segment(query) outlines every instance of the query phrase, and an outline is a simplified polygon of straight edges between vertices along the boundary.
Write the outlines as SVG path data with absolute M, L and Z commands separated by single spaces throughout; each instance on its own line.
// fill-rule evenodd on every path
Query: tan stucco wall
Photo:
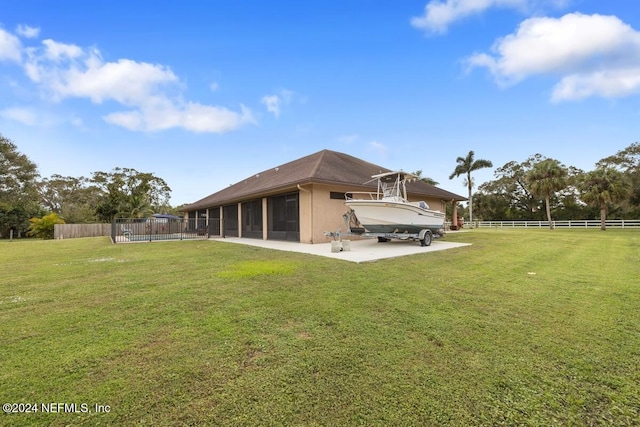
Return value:
M 409 201 L 413 202 L 424 201 L 429 205 L 429 209 L 442 212 L 446 212 L 446 202 L 438 199 L 429 198 L 421 197 L 413 197 L 409 196 Z
M 314 224 L 314 219 L 311 214 L 313 202 L 312 197 L 313 194 L 311 186 L 301 186 L 299 193 L 299 220 L 300 242 L 303 243 L 314 243 L 312 232 Z
M 263 240 L 267 240 L 268 236 L 268 213 L 267 215 L 268 209 L 268 200 L 265 196 L 262 199 L 262 224 L 263 222 L 262 236 Z
M 324 235 L 324 232 L 336 232 L 339 228 L 344 232 L 346 229 L 342 216 L 348 209 L 344 204 L 344 200 L 338 200 L 330 199 L 330 192 L 343 192 L 353 190 L 346 187 L 319 185 L 313 185 L 313 234 L 313 243 L 326 243 L 332 240 Z
M 342 199 L 330 199 L 330 192 L 336 192 L 341 193 L 353 191 L 359 191 L 351 187 L 343 186 L 334 186 L 315 184 L 313 187 L 313 213 L 314 225 L 312 234 L 313 236 L 313 243 L 326 243 L 332 240 L 324 235 L 325 232 L 335 232 L 339 229 L 343 232 L 347 231 L 342 215 L 349 210 Z M 358 236 L 345 236 L 342 238 L 356 240 Z

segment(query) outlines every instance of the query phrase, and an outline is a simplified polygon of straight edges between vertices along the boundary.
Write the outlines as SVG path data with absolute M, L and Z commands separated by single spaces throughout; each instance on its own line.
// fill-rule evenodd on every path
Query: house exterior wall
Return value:
M 299 186 L 299 216 L 300 238 L 300 243 L 314 243 L 313 230 L 314 226 L 313 205 L 313 186 Z
M 335 232 L 339 229 L 345 233 L 346 229 L 342 216 L 348 209 L 344 204 L 344 199 L 330 199 L 330 192 L 344 193 L 350 189 L 345 186 L 331 186 L 316 184 L 312 186 L 313 190 L 313 211 L 312 209 L 313 220 L 312 243 L 326 243 L 332 240 L 324 235 L 325 232 Z
M 425 201 L 429 205 L 429 209 L 442 212 L 446 212 L 446 202 L 442 200 L 432 198 L 418 197 L 413 197 L 409 196 L 408 198 L 410 202 L 414 202 Z
M 262 231 L 262 239 L 267 241 L 268 237 L 268 226 L 267 228 L 268 220 L 268 210 L 267 199 L 268 198 L 264 197 L 261 199 L 262 203 L 262 222 L 263 226 Z
M 331 198 L 331 193 L 359 192 L 363 190 L 344 185 L 306 184 L 297 187 L 299 211 L 299 242 L 304 243 L 328 243 L 331 239 L 325 236 L 324 232 L 335 232 L 339 229 L 346 233 L 346 228 L 342 215 L 349 210 L 342 199 Z M 258 202 L 262 204 L 262 239 L 267 241 L 269 223 L 267 197 L 253 197 L 243 202 Z M 423 200 L 428 203 L 431 209 L 445 212 L 446 202 L 434 198 L 414 197 L 409 196 L 410 201 L 419 201 Z M 238 223 L 237 230 L 233 233 L 226 231 L 227 236 L 239 234 L 242 238 L 243 210 L 241 201 L 233 206 L 238 208 L 234 215 L 238 217 L 232 219 Z M 224 205 L 219 208 L 219 217 L 224 218 Z M 355 240 L 360 238 L 357 236 L 344 237 Z M 281 194 L 292 194 L 291 190 Z M 260 238 L 255 233 L 251 237 Z M 209 210 L 214 209 L 213 205 Z M 185 213 L 186 218 L 189 213 Z M 227 221 L 232 220 L 227 217 Z

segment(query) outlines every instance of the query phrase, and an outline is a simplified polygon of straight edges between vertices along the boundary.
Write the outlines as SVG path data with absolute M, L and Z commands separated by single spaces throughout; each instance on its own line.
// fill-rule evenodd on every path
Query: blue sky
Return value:
M 355 0 L 312 2 L 298 1 L 122 1 L 96 2 L 25 0 L 4 3 L 0 11 L 0 132 L 37 163 L 41 175 L 90 176 L 92 172 L 127 166 L 162 177 L 172 189 L 172 205 L 195 201 L 255 173 L 326 148 L 344 152 L 391 169 L 421 170 L 451 192 L 466 194 L 462 178 L 449 180 L 456 158 L 474 150 L 476 157 L 493 161 L 494 167 L 538 153 L 586 170 L 593 169 L 595 162 L 640 140 L 640 16 L 636 0 Z M 476 185 L 493 178 L 492 168 L 475 173 Z

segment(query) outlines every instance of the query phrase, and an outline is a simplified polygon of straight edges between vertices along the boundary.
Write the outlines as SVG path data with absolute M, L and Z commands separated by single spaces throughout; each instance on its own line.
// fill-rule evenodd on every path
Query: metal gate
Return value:
M 206 225 L 206 221 L 198 219 L 150 218 L 119 218 L 112 221 L 111 234 L 111 238 L 114 243 L 153 241 L 179 240 L 198 239 L 205 239 L 209 237 L 209 229 Z

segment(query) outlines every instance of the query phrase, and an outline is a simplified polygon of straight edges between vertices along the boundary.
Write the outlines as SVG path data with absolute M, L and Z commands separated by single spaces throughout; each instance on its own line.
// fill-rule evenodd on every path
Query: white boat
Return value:
M 430 210 L 428 205 L 425 201 L 415 202 L 409 202 L 407 196 L 406 183 L 418 179 L 418 176 L 402 171 L 394 171 L 371 176 L 378 181 L 378 188 L 376 193 L 348 193 L 345 203 L 355 214 L 356 219 L 368 233 L 412 234 L 420 233 L 424 230 L 429 230 L 434 234 L 441 234 L 444 225 L 445 213 L 438 211 Z

